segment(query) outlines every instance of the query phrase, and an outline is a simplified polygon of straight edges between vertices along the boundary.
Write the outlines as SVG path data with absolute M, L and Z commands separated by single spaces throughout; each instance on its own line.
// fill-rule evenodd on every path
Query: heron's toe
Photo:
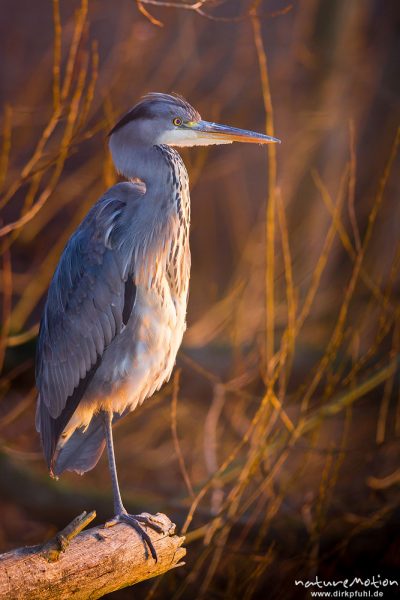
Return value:
M 136 520 L 146 525 L 154 530 L 159 533 L 166 535 L 171 535 L 174 533 L 175 525 L 164 515 L 160 513 L 154 516 L 146 512 L 143 512 L 137 515 L 133 515 Z
M 149 550 L 153 558 L 157 563 L 157 554 L 151 539 L 150 537 L 143 527 L 141 523 L 149 526 L 158 531 L 153 525 L 144 521 L 139 521 L 138 516 L 140 517 L 142 515 L 131 515 L 125 512 L 118 514 L 117 517 L 118 521 L 129 525 L 134 528 L 141 538 L 144 544 L 145 548 Z
M 118 515 L 112 519 L 104 524 L 104 528 L 108 528 L 112 527 L 121 522 Z

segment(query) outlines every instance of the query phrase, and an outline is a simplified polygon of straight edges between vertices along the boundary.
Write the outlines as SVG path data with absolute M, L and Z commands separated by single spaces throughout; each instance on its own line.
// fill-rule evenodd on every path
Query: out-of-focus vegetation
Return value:
M 293 579 L 393 573 L 399 566 L 400 471 L 398 462 L 400 427 L 398 356 L 400 340 L 399 287 L 400 252 L 399 157 L 399 46 L 396 3 L 377 0 L 279 0 L 247 2 L 202 0 L 193 5 L 178 2 L 3 0 L 0 41 L 2 61 L 0 178 L 1 194 L 1 311 L 0 360 L 3 368 L 0 388 L 1 549 L 41 541 L 83 509 L 98 508 L 101 519 L 111 515 L 112 503 L 105 459 L 82 479 L 70 473 L 54 484 L 47 478 L 34 425 L 34 352 L 38 323 L 49 281 L 67 239 L 92 204 L 116 179 L 107 149 L 106 134 L 117 117 L 147 91 L 175 91 L 184 95 L 207 119 L 274 133 L 284 143 L 267 149 L 240 145 L 183 152 L 192 182 L 192 273 L 187 332 L 172 382 L 116 428 L 116 443 L 122 490 L 133 508 L 168 512 L 188 538 L 187 567 L 134 589 L 136 598 L 303 598 Z M 131 598 L 132 590 L 115 594 L 115 598 Z

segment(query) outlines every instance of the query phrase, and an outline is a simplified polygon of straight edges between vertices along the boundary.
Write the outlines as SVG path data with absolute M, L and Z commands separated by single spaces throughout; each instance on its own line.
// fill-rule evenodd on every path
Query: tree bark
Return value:
M 153 577 L 183 564 L 181 560 L 187 552 L 182 546 L 184 538 L 174 535 L 175 526 L 165 515 L 158 513 L 154 518 L 162 524 L 164 533 L 157 533 L 146 526 L 146 530 L 152 541 L 157 553 L 158 561 L 154 561 L 137 532 L 128 525 L 119 523 L 110 527 L 99 526 L 79 533 L 95 516 L 95 512 L 88 515 L 83 513 L 53 539 L 43 545 L 16 549 L 0 556 L 0 600 L 21 600 L 28 599 L 53 600 L 74 599 L 78 600 L 97 599 L 108 593 Z

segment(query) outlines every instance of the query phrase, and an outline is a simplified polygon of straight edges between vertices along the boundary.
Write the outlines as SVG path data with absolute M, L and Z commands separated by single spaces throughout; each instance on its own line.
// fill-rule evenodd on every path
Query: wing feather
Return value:
M 92 209 L 69 241 L 63 253 L 51 283 L 40 327 L 36 365 L 36 379 L 39 392 L 37 420 L 47 461 L 50 466 L 59 436 L 81 400 L 100 363 L 104 350 L 121 331 L 133 310 L 136 290 L 133 269 L 132 252 L 125 246 L 122 252 L 121 236 L 128 234 L 121 224 L 125 223 L 129 205 L 129 219 L 132 219 L 132 208 L 144 193 L 131 184 L 123 183 L 111 188 Z

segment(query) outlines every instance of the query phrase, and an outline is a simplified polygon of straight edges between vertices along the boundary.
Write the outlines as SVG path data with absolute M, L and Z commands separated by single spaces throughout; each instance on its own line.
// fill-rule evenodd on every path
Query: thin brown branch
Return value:
M 135 0 L 139 11 L 153 24 L 157 26 L 163 26 L 163 23 L 150 14 L 143 5 L 145 4 L 163 8 L 181 9 L 195 12 L 197 14 L 202 17 L 216 22 L 229 23 L 241 22 L 254 17 L 254 10 L 248 11 L 241 15 L 231 17 L 217 16 L 205 11 L 204 7 L 212 3 L 207 0 L 200 0 L 192 4 L 183 2 L 174 2 L 159 0 Z M 290 4 L 280 10 L 269 12 L 257 12 L 257 18 L 261 19 L 274 18 L 280 16 L 285 15 L 292 10 L 293 6 L 294 5 Z
M 221 384 L 215 384 L 214 389 L 213 398 L 204 423 L 204 432 L 203 445 L 205 462 L 209 475 L 212 476 L 218 469 L 218 456 L 217 452 L 218 446 L 218 437 L 217 432 L 218 424 L 225 401 L 225 387 Z M 213 514 L 218 514 L 222 500 L 223 494 L 222 486 L 220 481 L 216 480 L 213 487 L 214 487 L 211 500 L 211 509 Z
M 7 238 L 2 241 L 3 272 L 2 273 L 2 319 L 0 337 L 0 373 L 2 369 L 7 345 L 7 338 L 9 330 L 12 305 L 13 284 L 11 256 Z
M 177 370 L 174 376 L 173 383 L 173 388 L 171 408 L 171 428 L 175 451 L 177 455 L 181 472 L 186 486 L 191 497 L 194 497 L 194 492 L 186 467 L 177 432 L 177 406 L 179 390 L 180 374 L 180 370 Z
M 4 184 L 7 174 L 8 168 L 9 158 L 11 147 L 12 119 L 12 108 L 10 105 L 6 105 L 4 111 L 2 137 L 2 145 L 0 159 L 0 191 Z
M 164 25 L 161 21 L 157 19 L 147 10 L 143 4 L 143 2 L 139 0 L 136 0 L 136 4 L 138 9 L 140 13 L 144 15 L 150 22 L 152 24 L 159 27 L 163 27 Z
M 50 197 L 54 190 L 62 173 L 63 167 L 68 155 L 70 144 L 74 130 L 74 126 L 78 116 L 78 111 L 83 91 L 87 70 L 84 65 L 80 72 L 77 81 L 77 85 L 71 102 L 64 134 L 60 144 L 61 150 L 60 155 L 48 184 L 41 193 L 36 203 L 17 220 L 4 226 L 0 230 L 0 237 L 8 234 L 11 232 L 24 226 L 39 212 Z
M 360 253 L 361 247 L 361 239 L 355 209 L 355 193 L 356 171 L 356 160 L 355 143 L 354 120 L 349 120 L 349 138 L 350 160 L 350 173 L 349 180 L 348 203 L 349 219 L 352 227 L 356 251 Z
M 274 143 L 267 146 L 268 158 L 268 193 L 266 213 L 266 265 L 265 269 L 266 319 L 266 344 L 265 348 L 266 372 L 267 380 L 271 380 L 272 376 L 273 365 L 275 330 L 275 227 L 275 194 L 277 171 L 276 147 Z M 274 136 L 273 110 L 269 77 L 267 57 L 264 47 L 261 30 L 260 19 L 254 7 L 251 20 L 259 67 L 266 122 L 266 133 L 270 136 Z
M 61 50 L 62 30 L 60 12 L 59 0 L 53 0 L 53 27 L 54 31 L 53 56 L 53 103 L 54 111 L 58 111 L 61 104 L 60 98 L 61 92 L 60 88 L 61 72 Z

